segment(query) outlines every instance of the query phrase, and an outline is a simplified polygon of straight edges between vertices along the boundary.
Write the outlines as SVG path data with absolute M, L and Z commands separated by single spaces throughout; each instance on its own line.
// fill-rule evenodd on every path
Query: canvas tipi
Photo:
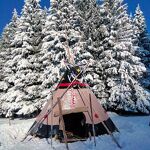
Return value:
M 110 134 L 115 131 L 118 131 L 116 127 L 110 118 L 107 113 L 103 108 L 98 101 L 96 97 L 86 84 L 79 82 L 82 72 L 78 66 L 74 67 L 68 67 L 65 73 L 57 87 L 53 93 L 52 97 L 47 103 L 41 112 L 37 117 L 34 123 L 27 134 L 28 135 L 32 135 L 37 136 L 43 138 L 56 137 L 62 141 L 64 140 L 70 141 L 86 139 L 91 136 L 97 136 L 103 134 Z

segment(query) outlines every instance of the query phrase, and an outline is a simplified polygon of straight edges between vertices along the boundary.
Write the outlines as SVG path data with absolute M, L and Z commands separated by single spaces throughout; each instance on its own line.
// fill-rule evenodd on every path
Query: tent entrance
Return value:
M 71 138 L 82 139 L 80 138 L 85 138 L 86 136 L 86 120 L 84 115 L 81 111 L 80 113 L 73 113 L 65 115 L 63 115 L 65 125 L 65 129 L 68 137 L 69 136 Z

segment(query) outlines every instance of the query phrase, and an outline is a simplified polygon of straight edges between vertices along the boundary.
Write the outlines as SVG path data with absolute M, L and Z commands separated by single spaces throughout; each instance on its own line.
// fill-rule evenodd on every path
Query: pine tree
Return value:
M 137 54 L 141 59 L 144 64 L 145 64 L 147 71 L 145 74 L 144 79 L 143 77 L 141 81 L 144 86 L 145 87 L 149 89 L 150 89 L 150 76 L 149 78 L 150 74 L 150 38 L 148 34 L 146 25 L 145 18 L 142 11 L 141 10 L 139 4 L 136 9 L 134 17 L 133 22 L 135 29 L 134 35 L 136 36 L 135 43 L 135 45 L 139 46 L 138 50 L 137 48 Z
M 5 63 L 6 62 L 7 62 L 11 56 L 11 47 L 10 45 L 12 41 L 14 38 L 15 32 L 16 32 L 19 19 L 19 17 L 18 17 L 16 9 L 14 9 L 12 18 L 9 24 L 7 24 L 2 33 L 1 39 L 0 42 L 1 47 L 0 45 L 1 52 L 0 50 L 1 59 L 3 60 L 1 64 L 1 68 L 4 68 L 2 67 Z M 1 71 L 1 75 L 3 72 L 4 71 Z
M 82 37 L 83 33 L 81 27 L 81 18 L 80 16 L 73 5 L 72 6 L 72 1 L 66 0 L 56 0 L 58 1 L 53 0 L 52 2 L 51 0 L 51 6 L 50 13 L 47 18 L 46 21 L 45 26 L 43 29 L 44 36 L 42 49 L 43 57 L 43 62 L 44 68 L 46 68 L 43 75 L 44 77 L 44 81 L 42 85 L 45 90 L 50 87 L 54 87 L 55 83 L 57 83 L 61 77 L 63 73 L 65 66 L 69 63 L 74 65 L 75 64 L 81 63 L 85 60 L 86 60 L 92 56 L 84 52 L 84 43 Z
M 139 4 L 136 9 L 135 14 L 133 20 L 133 22 L 136 28 L 136 30 L 134 34 L 137 36 L 137 40 L 138 40 L 137 42 L 139 47 L 143 47 L 142 46 L 146 49 L 150 49 L 149 46 L 149 41 L 148 36 L 146 23 L 145 18 L 142 11 L 141 10 Z
M 149 113 L 150 107 L 150 100 L 149 93 L 144 90 L 138 82 L 138 79 L 142 76 L 144 71 L 146 70 L 144 65 L 140 62 L 140 58 L 135 56 L 135 48 L 133 45 L 132 36 L 133 34 L 131 21 L 128 16 L 127 12 L 127 8 L 126 4 L 123 4 L 123 0 L 104 0 L 102 6 L 104 10 L 101 14 L 104 18 L 104 29 L 102 44 L 104 48 L 103 52 L 99 56 L 101 64 L 103 68 L 103 79 L 105 83 L 106 87 L 106 92 L 108 93 L 109 97 L 105 99 L 102 99 L 102 103 L 104 104 L 107 109 L 118 111 L 139 112 L 145 113 Z
M 43 11 L 40 7 L 39 2 L 38 0 L 25 0 L 25 4 L 22 10 L 21 17 L 20 16 L 19 22 L 17 26 L 17 29 L 14 35 L 14 38 L 9 45 L 11 46 L 11 57 L 7 62 L 4 67 L 4 72 L 6 76 L 4 80 L 9 86 L 9 87 L 6 92 L 1 98 L 2 108 L 3 112 L 2 113 L 7 116 L 8 115 L 12 115 L 12 113 L 18 114 L 19 115 L 24 114 L 22 115 L 27 115 L 33 113 L 42 106 L 41 89 L 40 85 L 42 82 L 41 74 L 42 70 L 41 65 L 42 67 L 42 62 L 39 61 L 39 54 L 41 47 L 41 43 L 43 35 L 42 34 L 42 26 L 44 25 L 45 17 L 44 13 L 43 15 Z
M 3 33 L 2 34 L 1 40 L 3 47 L 3 48 L 7 48 L 11 46 L 10 45 L 11 41 L 15 38 L 14 37 L 18 23 L 19 18 L 17 13 L 16 9 L 14 9 L 12 18 L 9 24 L 8 23 L 4 29 Z
M 102 9 L 99 9 L 99 7 L 96 2 L 96 0 L 87 0 L 81 1 L 83 0 L 78 0 L 74 2 L 74 4 L 82 19 L 82 26 L 84 34 L 85 45 L 84 49 L 92 55 L 91 61 L 92 63 L 93 64 L 89 66 L 89 68 L 86 73 L 84 78 L 88 83 L 92 89 L 99 98 L 106 97 L 106 93 L 104 92 L 105 86 L 102 77 L 102 68 L 99 59 L 99 54 L 102 52 L 103 48 L 101 44 L 101 34 L 102 24 L 101 24 L 103 19 L 100 15 L 100 11 L 102 11 Z
M 5 69 L 2 68 L 6 67 L 9 62 L 10 58 L 12 57 L 11 52 L 11 47 L 10 45 L 12 41 L 14 38 L 15 32 L 16 32 L 19 19 L 19 17 L 18 17 L 16 9 L 14 9 L 12 18 L 9 24 L 7 24 L 2 33 L 2 34 L 0 42 L 0 71 L 1 69 L 0 76 L 0 92 L 1 98 L 3 94 L 7 91 L 10 86 L 9 83 L 4 80 L 5 76 Z M 0 108 L 1 106 L 1 100 L 0 102 Z M 2 114 L 2 111 L 1 112 Z

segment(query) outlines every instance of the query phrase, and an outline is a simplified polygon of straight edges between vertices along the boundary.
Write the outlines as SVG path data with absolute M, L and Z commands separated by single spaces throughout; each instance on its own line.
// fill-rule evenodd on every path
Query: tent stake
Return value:
M 11 124 L 11 122 L 10 119 L 11 121 L 10 116 L 10 111 L 9 113 L 9 127 Z
M 89 94 L 90 105 L 91 113 L 92 127 L 93 134 L 94 138 L 94 143 L 96 147 L 96 141 L 95 134 L 95 130 L 93 116 L 93 112 L 92 105 L 91 94 Z
M 58 97 L 58 103 L 60 115 L 60 121 L 62 125 L 63 132 L 64 140 L 66 145 L 66 149 L 69 150 L 68 144 L 67 141 L 67 135 L 65 129 L 65 125 L 62 113 L 61 103 Z

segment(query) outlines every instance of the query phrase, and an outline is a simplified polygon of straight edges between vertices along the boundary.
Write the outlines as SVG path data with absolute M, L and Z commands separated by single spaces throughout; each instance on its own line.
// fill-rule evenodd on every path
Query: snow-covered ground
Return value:
M 10 126 L 8 119 L 0 119 L 0 150 L 49 150 L 53 149 L 60 150 L 65 150 L 65 145 L 60 143 L 57 141 L 53 141 L 53 148 L 51 147 L 50 140 L 34 138 L 28 137 L 27 141 L 21 142 L 21 141 L 27 131 L 31 125 L 34 121 L 34 119 L 24 120 L 12 120 Z M 122 147 L 123 150 L 150 150 L 150 128 L 149 124 L 150 118 L 149 116 L 132 116 L 128 117 L 120 116 L 114 113 L 109 113 L 112 119 L 120 130 L 120 133 L 116 133 L 114 134 L 116 138 L 119 142 Z M 97 139 L 96 140 L 97 144 L 95 148 L 93 140 L 92 141 L 88 140 L 84 142 L 77 142 L 69 144 L 69 149 L 72 150 L 78 150 L 76 149 L 85 150 L 120 150 L 112 140 L 110 136 L 106 135 L 95 138 Z

